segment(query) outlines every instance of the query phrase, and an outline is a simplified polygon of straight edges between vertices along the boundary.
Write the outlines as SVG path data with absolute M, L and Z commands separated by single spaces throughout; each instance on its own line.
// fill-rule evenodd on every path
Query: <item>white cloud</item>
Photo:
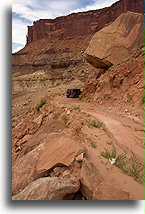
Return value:
M 72 0 L 74 1 L 72 1 L 68 0 L 70 1 L 65 0 L 57 1 L 59 0 L 55 0 L 50 3 L 52 4 L 49 4 L 49 7 L 54 10 L 64 11 L 65 12 L 70 10 L 70 9 L 75 7 L 78 6 L 77 1 Z
M 12 11 L 18 14 L 22 18 L 29 19 L 27 20 L 32 21 L 44 18 L 53 18 L 69 13 L 69 11 L 78 6 L 79 6 L 78 1 L 76 0 L 44 0 L 39 1 L 37 0 L 28 0 L 24 1 L 20 0 L 13 0 L 13 2 Z
M 100 0 L 96 0 L 95 2 L 94 0 L 94 3 L 90 5 L 85 6 L 87 7 L 80 8 L 70 11 L 70 13 L 76 12 L 80 12 L 85 11 L 94 10 L 104 8 L 110 6 L 118 0 L 102 0 L 104 1 Z
M 26 23 L 22 21 L 17 19 L 13 19 L 12 24 L 12 42 L 17 43 L 24 45 L 26 44 L 27 27 L 27 23 Z

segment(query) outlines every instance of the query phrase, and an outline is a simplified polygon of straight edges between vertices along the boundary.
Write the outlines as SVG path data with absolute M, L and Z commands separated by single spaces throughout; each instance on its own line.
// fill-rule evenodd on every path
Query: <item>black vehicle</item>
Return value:
M 78 98 L 81 93 L 82 93 L 80 89 L 68 89 L 67 88 L 66 93 L 67 98 Z

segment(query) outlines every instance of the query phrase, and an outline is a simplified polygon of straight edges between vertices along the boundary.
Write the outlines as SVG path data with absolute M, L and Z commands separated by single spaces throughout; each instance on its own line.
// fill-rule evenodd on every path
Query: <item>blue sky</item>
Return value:
M 21 49 L 26 43 L 27 27 L 28 25 L 32 25 L 33 21 L 35 21 L 41 19 L 49 18 L 53 18 L 64 15 L 67 15 L 73 12 L 77 12 L 90 10 L 99 9 L 108 6 L 112 5 L 113 3 L 117 1 L 118 0 L 13 0 L 12 9 L 12 51 L 15 52 Z

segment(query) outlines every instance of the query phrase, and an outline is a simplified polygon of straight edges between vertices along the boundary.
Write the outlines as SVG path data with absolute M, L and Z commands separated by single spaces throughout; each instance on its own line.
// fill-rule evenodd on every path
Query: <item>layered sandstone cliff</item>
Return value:
M 74 13 L 67 16 L 64 16 L 53 19 L 42 19 L 38 21 L 33 22 L 33 26 L 28 26 L 28 29 L 27 44 L 29 44 L 37 40 L 42 38 L 47 37 L 51 39 L 57 38 L 62 39 L 68 37 L 76 36 L 80 36 L 89 34 L 93 34 L 98 31 L 104 27 L 109 23 L 115 20 L 121 13 L 126 13 L 124 12 L 131 11 L 141 13 L 143 13 L 143 0 L 121 0 L 111 5 L 113 6 L 109 7 L 103 9 L 90 11 L 86 12 Z

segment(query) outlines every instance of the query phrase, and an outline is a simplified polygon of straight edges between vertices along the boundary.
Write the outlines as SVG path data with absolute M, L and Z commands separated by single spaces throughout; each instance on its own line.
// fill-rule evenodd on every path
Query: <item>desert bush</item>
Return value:
M 96 122 L 96 121 L 92 119 L 88 119 L 90 120 L 87 120 L 88 126 L 89 127 L 101 128 L 103 124 L 102 122 Z
M 80 106 L 75 106 L 77 107 L 73 107 L 73 109 L 78 111 L 81 112 L 81 110 Z
M 40 103 L 37 103 L 35 107 L 38 112 L 40 109 L 40 107 L 41 109 L 43 105 L 46 104 L 47 101 L 45 99 L 42 99 L 38 102 Z
M 66 114 L 64 114 L 61 116 L 61 120 L 65 122 L 65 124 L 66 124 L 69 118 L 70 117 Z

